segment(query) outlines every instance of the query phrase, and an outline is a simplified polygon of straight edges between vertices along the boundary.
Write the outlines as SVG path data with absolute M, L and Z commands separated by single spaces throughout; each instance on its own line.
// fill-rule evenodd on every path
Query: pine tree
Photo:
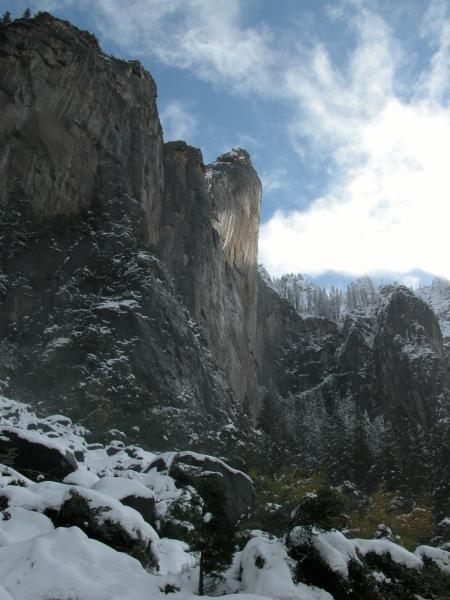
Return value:
M 233 519 L 232 512 L 226 490 L 225 484 L 221 475 L 217 473 L 205 473 L 196 483 L 196 487 L 204 502 L 201 522 L 197 526 L 198 537 L 192 548 L 200 552 L 198 593 L 203 596 L 205 577 L 219 578 L 221 574 L 231 563 L 235 544 L 236 524 Z
M 30 19 L 32 15 L 31 16 L 31 12 L 30 8 L 26 8 L 22 16 L 22 18 L 26 19 Z
M 360 409 L 357 409 L 352 440 L 353 444 L 352 451 L 352 468 L 354 479 L 356 484 L 364 486 L 368 485 L 374 464 L 374 457 L 369 445 L 368 434 L 366 427 L 366 421 L 365 416 Z
M 391 422 L 387 422 L 384 433 L 381 454 L 379 458 L 379 469 L 382 475 L 382 479 L 386 484 L 388 490 L 396 489 L 402 473 L 401 464 L 401 453 L 395 429 Z
M 432 434 L 431 453 L 431 462 L 434 466 L 431 472 L 432 480 L 432 497 L 433 509 L 438 520 L 450 515 L 450 421 L 444 418 L 437 423 Z
M 6 25 L 12 22 L 11 14 L 9 11 L 5 11 L 5 12 L 2 17 L 2 24 L 5 25 Z
M 331 482 L 335 484 L 339 484 L 352 477 L 352 441 L 350 432 L 338 407 L 334 406 L 329 408 L 323 425 L 322 434 L 322 445 L 324 452 L 323 464 L 329 476 Z
M 345 505 L 343 497 L 340 491 L 330 486 L 323 486 L 315 493 L 307 493 L 300 502 L 290 522 L 286 538 L 288 545 L 291 531 L 295 526 L 300 525 L 304 527 L 311 528 L 316 527 L 324 530 L 328 530 L 339 527 L 343 525 L 343 514 Z

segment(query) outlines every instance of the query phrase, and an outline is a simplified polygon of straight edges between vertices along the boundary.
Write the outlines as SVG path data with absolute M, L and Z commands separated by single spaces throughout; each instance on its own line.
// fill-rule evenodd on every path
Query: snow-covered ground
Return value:
M 36 483 L 7 465 L 0 466 L 0 499 L 9 505 L 0 513 L 0 600 L 29 600 L 57 598 L 61 600 L 141 600 L 165 596 L 166 586 L 174 586 L 174 600 L 191 598 L 195 594 L 198 577 L 198 556 L 190 551 L 186 543 L 179 540 L 160 537 L 155 529 L 145 521 L 139 512 L 121 503 L 121 499 L 133 495 L 154 502 L 158 521 L 168 517 L 172 505 L 186 494 L 169 475 L 161 473 L 155 468 L 147 469 L 158 456 L 139 448 L 126 447 L 122 440 L 113 440 L 106 448 L 99 444 L 89 444 L 86 440 L 87 431 L 60 414 L 40 419 L 23 403 L 0 397 L 0 431 L 19 431 L 22 437 L 61 452 L 77 452 L 85 459 L 61 482 L 41 480 Z M 325 592 L 302 584 L 294 585 L 288 566 L 286 548 L 279 542 L 273 543 L 264 538 L 252 540 L 243 552 L 237 554 L 234 566 L 226 575 L 221 591 L 230 600 L 238 594 L 239 600 L 256 600 L 263 597 L 276 598 L 296 598 L 300 600 L 328 600 L 332 597 Z M 157 563 L 155 568 L 146 571 L 138 560 L 88 536 L 78 527 L 56 527 L 46 513 L 59 510 L 66 500 L 75 494 L 84 499 L 98 517 L 99 526 L 114 522 L 130 536 L 149 548 Z M 251 559 L 255 546 L 268 557 L 267 569 L 256 569 Z M 236 579 L 235 568 L 242 575 Z M 167 453 L 159 457 L 168 460 Z

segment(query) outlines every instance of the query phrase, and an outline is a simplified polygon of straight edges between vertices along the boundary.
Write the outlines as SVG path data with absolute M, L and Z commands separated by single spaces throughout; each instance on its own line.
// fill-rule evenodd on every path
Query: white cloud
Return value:
M 191 106 L 179 100 L 172 100 L 164 106 L 161 112 L 160 117 L 163 128 L 165 140 L 183 140 L 187 141 L 191 140 L 195 133 L 198 123 L 198 118 Z
M 193 71 L 196 77 L 216 85 L 225 85 L 231 90 L 243 92 L 255 89 L 262 93 L 270 87 L 270 72 L 275 60 L 272 44 L 272 34 L 269 28 L 263 24 L 253 27 L 244 26 L 243 4 L 238 0 L 133 0 L 126 2 L 122 0 L 98 0 L 94 3 L 83 0 L 71 0 L 79 6 L 84 5 L 89 12 L 97 30 L 104 39 L 108 39 L 136 56 L 153 56 L 164 64 Z
M 431 60 L 430 71 L 424 74 L 421 81 L 422 87 L 421 91 L 427 95 L 429 99 L 437 103 L 443 102 L 450 91 L 450 22 L 447 17 L 448 3 L 440 1 L 431 2 L 425 17 L 422 29 L 422 34 L 424 38 L 428 38 L 431 44 L 435 46 L 435 52 Z
M 406 275 L 402 277 L 401 278 L 399 282 L 400 283 L 411 288 L 416 289 L 420 287 L 421 281 L 420 277 L 416 275 Z
M 270 170 L 266 171 L 259 174 L 263 187 L 265 194 L 275 192 L 281 190 L 285 190 L 290 187 L 287 169 L 279 167 L 276 167 Z
M 407 272 L 417 268 L 449 278 L 448 246 L 450 214 L 450 170 L 447 163 L 450 150 L 450 110 L 444 99 L 450 77 L 443 57 L 449 49 L 444 33 L 435 51 L 429 70 L 422 77 L 420 90 L 407 102 L 395 94 L 395 84 L 402 58 L 399 45 L 383 21 L 363 8 L 353 21 L 358 33 L 358 43 L 349 60 L 346 71 L 339 71 L 332 65 L 325 48 L 317 46 L 309 70 L 304 67 L 286 74 L 288 88 L 298 100 L 298 110 L 292 130 L 293 139 L 297 144 L 313 142 L 316 151 L 326 153 L 338 165 L 340 175 L 324 197 L 316 199 L 307 210 L 286 214 L 280 211 L 261 228 L 260 257 L 272 274 L 296 271 L 319 273 L 329 269 L 358 275 L 378 271 Z M 439 31 L 446 32 L 449 25 L 440 20 Z

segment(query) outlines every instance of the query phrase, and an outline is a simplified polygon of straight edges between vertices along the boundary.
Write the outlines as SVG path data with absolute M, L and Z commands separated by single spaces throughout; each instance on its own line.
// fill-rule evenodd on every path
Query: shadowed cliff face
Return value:
M 164 176 L 164 150 L 156 106 L 156 88 L 151 78 L 138 63 L 116 60 L 102 54 L 93 37 L 47 14 L 31 20 L 20 20 L 0 29 L 0 139 L 1 145 L 0 184 L 0 380 L 11 392 L 55 412 L 66 410 L 96 431 L 121 426 L 154 447 L 226 448 L 228 427 L 236 421 L 236 406 L 226 376 L 207 346 L 204 335 L 180 301 L 166 268 L 153 254 L 161 229 Z M 178 187 L 180 204 L 192 200 Z M 178 172 L 172 174 L 181 186 L 182 174 Z M 175 240 L 181 246 L 179 227 Z M 194 277 L 193 263 L 188 266 Z
M 382 414 L 393 415 L 399 407 L 412 419 L 416 419 L 425 427 L 430 427 L 436 420 L 441 403 L 448 404 L 449 394 L 449 383 L 447 362 L 441 333 L 436 316 L 427 304 L 406 288 L 386 289 L 381 298 L 375 327 L 374 350 L 375 373 L 379 386 L 377 391 Z
M 123 192 L 139 199 L 145 215 L 145 240 L 151 243 L 157 240 L 163 179 L 162 152 L 162 135 L 156 107 L 156 87 L 151 77 L 138 63 L 117 60 L 101 53 L 95 37 L 45 13 L 32 20 L 19 20 L 1 29 L 0 98 L 0 142 L 2 149 L 0 164 L 0 191 L 2 199 L 18 187 L 31 204 L 36 215 L 41 218 L 57 215 L 79 214 L 82 209 L 88 209 L 99 191 L 104 193 L 110 188 L 120 186 Z
M 255 358 L 256 348 L 257 291 L 256 287 L 257 265 L 257 245 L 261 191 L 261 185 L 247 153 L 240 148 L 220 157 L 213 163 L 205 167 L 199 150 L 188 146 L 183 142 L 172 142 L 165 145 L 165 193 L 162 214 L 159 250 L 162 259 L 173 275 L 175 284 L 192 316 L 201 325 L 212 351 L 227 373 L 236 398 L 241 403 L 255 404 L 258 394 Z

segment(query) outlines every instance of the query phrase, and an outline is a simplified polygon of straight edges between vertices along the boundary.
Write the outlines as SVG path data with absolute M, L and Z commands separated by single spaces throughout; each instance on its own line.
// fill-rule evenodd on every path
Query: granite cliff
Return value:
M 33 19 L 18 19 L 1 29 L 0 52 L 1 219 L 1 378 L 5 389 L 54 410 L 63 408 L 96 430 L 114 425 L 133 431 L 160 447 L 189 444 L 201 448 L 221 436 L 232 442 L 242 408 L 255 419 L 268 366 L 273 362 L 260 347 L 269 332 L 260 319 L 261 284 L 257 272 L 257 247 L 261 186 L 247 151 L 237 148 L 205 166 L 200 151 L 182 142 L 164 143 L 156 105 L 156 87 L 150 75 L 137 62 L 119 60 L 102 54 L 95 37 L 45 13 Z
M 1 261 L 2 303 L 0 320 L 2 381 L 11 390 L 54 409 L 64 407 L 91 426 L 102 429 L 113 424 L 135 430 L 164 444 L 185 443 L 204 418 L 202 432 L 217 431 L 235 419 L 236 407 L 227 378 L 207 347 L 199 326 L 194 322 L 173 285 L 173 278 L 158 258 L 161 225 L 168 217 L 161 212 L 169 193 L 165 186 L 165 151 L 156 105 L 156 88 L 149 74 L 138 63 L 118 60 L 102 54 L 94 37 L 45 13 L 31 20 L 17 20 L 1 30 L 0 102 L 1 170 Z

